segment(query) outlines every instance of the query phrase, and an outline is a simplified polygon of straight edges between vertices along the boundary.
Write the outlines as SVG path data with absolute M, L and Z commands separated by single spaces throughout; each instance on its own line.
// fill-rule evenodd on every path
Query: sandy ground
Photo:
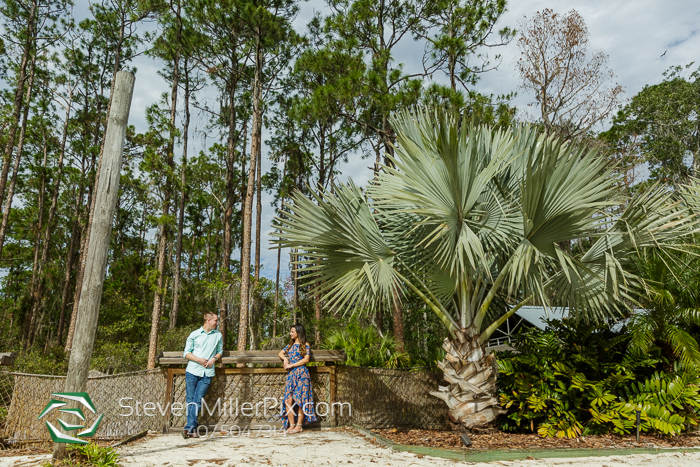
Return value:
M 409 453 L 397 452 L 370 442 L 361 435 L 350 432 L 305 432 L 291 437 L 268 432 L 254 432 L 237 436 L 215 437 L 185 440 L 177 434 L 152 436 L 129 445 L 117 448 L 121 456 L 120 462 L 123 467 L 180 466 L 194 467 L 219 466 L 227 467 L 240 466 L 332 466 L 345 465 L 374 467 L 378 465 L 407 466 L 435 466 L 454 465 L 528 467 L 561 466 L 606 467 L 632 467 L 636 466 L 671 467 L 694 467 L 700 465 L 700 452 L 685 453 L 681 452 L 664 454 L 560 459 L 540 459 L 517 461 L 502 461 L 487 463 L 465 463 Z M 32 467 L 48 460 L 48 456 L 0 457 L 0 467 Z

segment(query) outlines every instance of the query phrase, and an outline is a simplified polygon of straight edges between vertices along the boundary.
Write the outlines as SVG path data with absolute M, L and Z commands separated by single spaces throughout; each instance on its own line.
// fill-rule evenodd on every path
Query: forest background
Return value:
M 434 365 L 447 332 L 416 297 L 406 296 L 399 311 L 359 310 L 359 322 L 324 309 L 321 298 L 309 293 L 289 265 L 294 252 L 268 249 L 274 211 L 282 208 L 291 191 L 342 183 L 349 175 L 360 185 L 373 177 L 394 139 L 389 119 L 393 111 L 417 104 L 447 103 L 464 109 L 475 121 L 502 126 L 529 119 L 570 139 L 585 139 L 625 172 L 627 189 L 657 180 L 672 186 L 696 174 L 692 142 L 697 140 L 698 78 L 693 67 L 669 68 L 692 63 L 699 38 L 693 23 L 700 15 L 679 1 L 663 6 L 589 4 L 578 11 L 592 26 L 578 31 L 585 64 L 599 59 L 600 95 L 593 113 L 578 119 L 552 117 L 535 97 L 542 91 L 521 64 L 527 48 L 520 33 L 547 5 L 543 2 L 470 1 L 341 1 L 300 3 L 289 0 L 161 1 L 110 0 L 72 3 L 66 0 L 0 1 L 2 80 L 0 124 L 3 161 L 0 184 L 3 212 L 0 227 L 0 351 L 19 351 L 18 369 L 31 372 L 65 374 L 89 233 L 89 221 L 113 74 L 122 68 L 136 72 L 136 86 L 93 364 L 94 369 L 110 373 L 153 367 L 158 350 L 180 350 L 188 333 L 200 324 L 203 310 L 219 310 L 227 349 L 279 348 L 291 322 L 306 324 L 313 344 L 374 349 L 356 357 L 356 363 Z M 646 144 L 639 129 L 631 128 L 629 115 L 641 112 L 643 85 L 669 82 L 654 99 L 666 99 L 665 88 L 688 89 L 687 129 L 669 136 L 670 143 L 662 147 Z M 552 26 L 541 33 L 566 50 L 567 43 Z M 556 5 L 561 18 L 577 4 Z M 656 112 L 654 118 L 677 118 Z M 621 110 L 611 130 L 612 117 Z

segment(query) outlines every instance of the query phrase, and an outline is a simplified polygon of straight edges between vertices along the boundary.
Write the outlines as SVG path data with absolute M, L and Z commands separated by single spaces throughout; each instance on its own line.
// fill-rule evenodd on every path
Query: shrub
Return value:
M 328 349 L 340 349 L 345 350 L 347 357 L 346 365 L 355 366 L 378 367 L 407 367 L 410 363 L 408 355 L 404 352 L 396 352 L 394 338 L 388 334 L 380 335 L 376 327 L 370 324 L 363 325 L 354 317 L 344 328 L 337 330 L 324 339 L 322 347 Z
M 659 371 L 660 360 L 630 356 L 627 352 L 627 335 L 612 332 L 609 326 L 574 326 L 566 322 L 551 320 L 546 331 L 534 330 L 519 336 L 513 346 L 519 353 L 505 352 L 498 355 L 500 404 L 509 411 L 501 421 L 503 430 L 516 431 L 528 428 L 546 437 L 575 437 L 579 435 L 607 433 L 628 434 L 635 429 L 636 410 L 641 410 L 641 431 L 675 434 L 697 423 L 700 404 L 700 379 L 697 374 L 685 370 L 666 373 Z

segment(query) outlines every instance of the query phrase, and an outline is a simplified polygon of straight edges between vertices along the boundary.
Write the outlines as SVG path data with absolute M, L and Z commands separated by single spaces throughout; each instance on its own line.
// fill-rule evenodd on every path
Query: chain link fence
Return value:
M 145 430 L 158 430 L 163 428 L 166 412 L 160 414 L 156 407 L 163 405 L 163 396 L 165 389 L 165 377 L 161 369 L 87 378 L 87 391 L 97 410 L 96 414 L 84 409 L 85 421 L 80 423 L 91 426 L 98 416 L 103 415 L 98 431 L 97 439 L 116 439 Z M 58 428 L 58 419 L 61 414 L 58 410 L 53 410 L 38 421 L 40 413 L 52 399 L 62 399 L 51 394 L 64 392 L 65 377 L 16 373 L 0 373 L 0 414 L 4 414 L 4 421 L 0 415 L 0 432 L 7 445 L 47 441 L 50 437 L 45 423 L 47 422 Z M 150 403 L 156 408 L 154 416 L 140 417 L 125 416 L 129 410 L 123 406 L 131 400 L 139 401 L 142 407 Z
M 429 391 L 436 391 L 442 378 L 442 374 L 421 369 L 390 369 L 341 366 L 338 372 L 338 390 L 337 401 L 344 403 L 349 403 L 352 409 L 351 416 L 343 406 L 343 413 L 338 413 L 338 425 L 356 424 L 371 429 L 393 428 L 397 427 L 423 429 L 449 429 L 449 420 L 446 406 L 444 402 L 430 395 Z
M 220 374 L 215 377 L 204 400 L 203 416 L 199 417 L 198 422 L 203 425 L 235 425 L 242 426 L 248 424 L 264 425 L 281 423 L 280 415 L 283 401 L 286 373 L 255 373 L 253 374 Z M 312 366 L 310 370 L 314 403 L 330 401 L 329 374 L 315 372 Z M 173 382 L 173 403 L 181 402 L 183 406 L 186 399 L 185 374 L 175 374 Z M 185 410 L 170 414 L 169 427 L 184 427 L 186 420 Z M 328 416 L 318 416 L 320 422 L 328 422 Z M 253 404 L 247 406 L 242 404 Z
M 340 365 L 336 367 L 336 405 L 319 407 L 320 402 L 331 403 L 331 374 L 310 368 L 314 400 L 319 420 L 323 425 L 346 425 L 354 423 L 371 429 L 396 427 L 430 429 L 449 429 L 447 409 L 443 402 L 431 396 L 429 392 L 437 389 L 442 374 L 416 369 L 412 370 L 352 367 Z M 97 434 L 98 439 L 118 439 L 146 430 L 160 431 L 183 427 L 185 423 L 185 374 L 174 374 L 171 401 L 166 401 L 166 370 L 152 370 L 88 378 L 87 391 L 96 407 L 97 415 L 85 410 L 85 424 L 89 427 L 100 414 L 104 415 Z M 221 374 L 216 376 L 205 399 L 207 406 L 199 421 L 204 425 L 280 424 L 280 409 L 284 392 L 285 374 L 262 368 L 250 374 Z M 38 421 L 38 416 L 52 398 L 52 393 L 63 392 L 66 377 L 0 372 L 0 438 L 7 445 L 51 442 L 45 421 L 57 426 L 58 411 L 53 411 Z M 242 410 L 245 402 L 252 404 L 253 410 Z M 179 403 L 183 410 L 176 410 Z M 272 399 L 277 401 L 274 409 Z

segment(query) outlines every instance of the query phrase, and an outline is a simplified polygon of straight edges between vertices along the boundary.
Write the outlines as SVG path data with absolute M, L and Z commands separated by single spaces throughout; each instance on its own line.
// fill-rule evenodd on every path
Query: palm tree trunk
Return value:
M 429 393 L 447 403 L 449 416 L 452 422 L 462 427 L 472 428 L 490 423 L 506 411 L 499 406 L 496 396 L 496 382 L 497 374 L 494 354 L 486 355 L 482 346 L 479 342 L 479 335 L 474 328 L 456 330 L 456 339 L 452 340 L 446 338 L 443 344 L 443 348 L 446 352 L 445 359 L 437 365 L 442 371 L 448 386 L 440 386 L 438 391 L 432 391 Z

